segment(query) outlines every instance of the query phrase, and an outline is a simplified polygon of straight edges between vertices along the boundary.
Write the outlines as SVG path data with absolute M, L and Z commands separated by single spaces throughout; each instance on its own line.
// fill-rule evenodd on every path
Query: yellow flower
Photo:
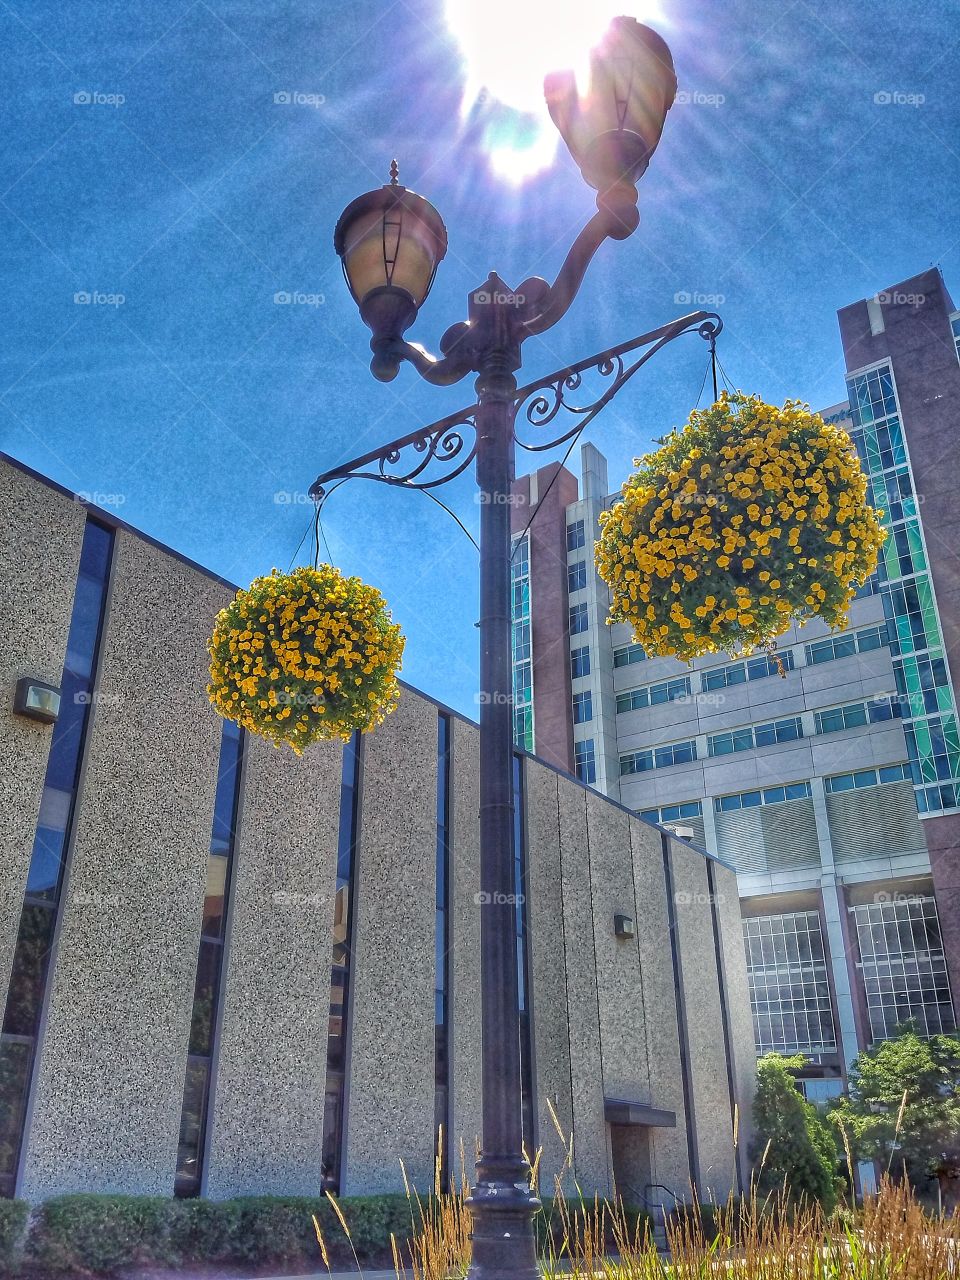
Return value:
M 623 488 L 623 499 L 602 523 L 595 555 L 599 572 L 612 590 L 611 620 L 632 624 L 636 637 L 652 653 L 690 658 L 724 650 L 734 652 L 774 641 L 792 622 L 817 614 L 832 626 L 843 624 L 852 594 L 851 583 L 861 584 L 876 566 L 878 550 L 885 537 L 877 513 L 866 504 L 866 482 L 847 434 L 827 425 L 794 400 L 779 409 L 738 393 L 724 396 L 710 409 L 693 413 L 684 429 L 672 432 L 658 450 L 637 461 L 639 470 Z M 710 476 L 709 495 L 694 480 Z
M 348 740 L 353 731 L 373 729 L 397 704 L 400 690 L 396 679 L 404 644 L 399 628 L 391 622 L 380 593 L 355 578 L 345 578 L 330 565 L 259 578 L 219 614 L 210 643 L 210 700 L 221 714 L 278 745 L 285 742 L 298 754 L 313 741 L 323 738 Z M 341 674 L 354 668 L 361 670 L 345 685 Z M 266 652 L 274 655 L 272 665 L 263 660 Z

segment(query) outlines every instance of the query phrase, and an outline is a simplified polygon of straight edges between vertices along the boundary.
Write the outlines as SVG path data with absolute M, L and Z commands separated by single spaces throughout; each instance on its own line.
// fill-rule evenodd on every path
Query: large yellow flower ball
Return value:
M 393 624 L 380 592 L 355 577 L 345 578 L 335 567 L 325 564 L 284 574 L 276 570 L 256 580 L 219 614 L 208 646 L 211 659 L 208 696 L 220 715 L 279 745 L 287 743 L 298 756 L 313 741 L 332 739 L 348 740 L 354 731 L 367 731 L 380 724 L 399 702 L 398 672 L 405 644 L 398 625 Z
M 834 629 L 846 625 L 850 602 L 875 567 L 885 535 L 880 514 L 867 504 L 867 483 L 850 436 L 794 400 L 777 409 L 755 396 L 725 393 L 709 410 L 695 411 L 682 429 L 673 431 L 656 451 L 636 461 L 638 469 L 623 487 L 621 500 L 601 516 L 602 533 L 596 547 L 596 563 L 613 596 L 610 621 L 630 624 L 636 640 L 649 655 L 673 655 L 685 660 L 717 652 L 736 654 L 771 646 L 793 623 L 820 617 Z

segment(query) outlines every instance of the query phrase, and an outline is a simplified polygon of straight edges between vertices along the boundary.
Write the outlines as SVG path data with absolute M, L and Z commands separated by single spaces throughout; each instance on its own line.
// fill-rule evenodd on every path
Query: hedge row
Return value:
M 721 1229 L 739 1223 L 741 1210 L 739 1200 L 734 1199 L 721 1205 L 711 1202 L 701 1202 L 699 1206 L 685 1205 L 674 1208 L 669 1215 L 673 1227 L 678 1230 L 689 1230 L 699 1235 L 701 1232 L 707 1242 L 713 1242 L 721 1233 Z
M 568 1223 L 576 1230 L 583 1230 L 584 1221 L 591 1224 L 598 1222 L 597 1209 L 592 1202 L 585 1205 L 571 1199 L 562 1204 L 556 1199 L 540 1196 L 542 1207 L 535 1220 L 538 1254 L 559 1256 L 562 1252 Z M 653 1216 L 644 1209 L 623 1205 L 617 1211 L 620 1226 L 625 1228 L 629 1241 L 643 1240 L 646 1232 L 653 1229 Z M 604 1233 L 604 1247 L 607 1252 L 615 1253 L 617 1244 L 617 1233 L 610 1210 L 603 1213 Z
M 22 1250 L 29 1213 L 29 1205 L 22 1201 L 0 1199 L 0 1275 L 6 1275 L 13 1267 Z
M 328 1199 L 289 1197 L 252 1197 L 221 1201 L 85 1194 L 53 1198 L 32 1210 L 26 1202 L 0 1200 L 0 1276 L 36 1270 L 48 1276 L 85 1274 L 109 1276 L 126 1267 L 228 1265 L 320 1270 L 321 1258 L 313 1221 L 315 1215 L 320 1225 L 332 1269 L 351 1265 L 354 1248 L 362 1263 L 376 1261 L 390 1266 L 390 1234 L 402 1245 L 419 1223 L 419 1213 L 404 1196 L 352 1197 L 338 1201 L 351 1235 L 349 1241 Z M 556 1203 L 546 1198 L 536 1223 L 540 1252 L 558 1252 L 562 1246 L 564 1213 Z M 625 1210 L 632 1232 L 643 1211 Z M 571 1217 L 582 1217 L 583 1207 L 569 1205 L 565 1213 Z M 608 1249 L 615 1244 L 608 1224 Z
M 85 1194 L 53 1198 L 32 1210 L 22 1201 L 0 1201 L 0 1275 L 36 1269 L 48 1275 L 84 1273 L 108 1276 L 123 1268 L 137 1266 L 175 1267 L 210 1264 L 280 1267 L 294 1266 L 313 1271 L 322 1265 L 312 1217 L 320 1222 L 332 1268 L 351 1262 L 353 1253 L 329 1201 L 312 1198 L 255 1197 L 221 1201 Z M 402 1242 L 411 1234 L 411 1209 L 405 1196 L 349 1197 L 339 1202 L 358 1256 L 364 1261 L 389 1259 L 391 1232 Z

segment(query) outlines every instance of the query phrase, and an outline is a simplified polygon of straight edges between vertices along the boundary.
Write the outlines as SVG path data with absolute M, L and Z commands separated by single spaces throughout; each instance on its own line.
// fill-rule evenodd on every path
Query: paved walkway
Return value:
M 257 1280 L 362 1280 L 396 1280 L 396 1272 L 392 1270 L 359 1271 L 355 1270 L 328 1273 L 323 1267 L 313 1272 L 296 1275 L 289 1275 L 274 1277 L 258 1277 Z

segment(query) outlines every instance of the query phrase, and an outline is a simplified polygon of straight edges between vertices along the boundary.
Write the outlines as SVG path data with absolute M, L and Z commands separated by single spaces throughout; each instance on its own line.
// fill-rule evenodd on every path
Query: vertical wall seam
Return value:
M 30 1061 L 28 1082 L 19 1139 L 19 1148 L 13 1175 L 13 1196 L 20 1195 L 28 1156 L 29 1140 L 36 1107 L 40 1060 L 49 1017 L 49 1011 L 64 917 L 63 905 L 68 894 L 80 813 L 87 776 L 90 747 L 95 726 L 104 642 L 108 632 L 116 578 L 116 530 L 88 517 L 84 525 L 84 538 L 92 524 L 110 534 L 108 566 L 91 665 L 90 689 L 91 694 L 82 731 L 78 763 L 63 850 L 63 866 L 59 891 L 55 907 L 55 920 L 44 977 L 40 1012 Z M 62 687 L 77 595 L 79 589 L 83 550 L 82 538 L 75 590 L 68 626 L 61 682 Z M 14 945 L 10 987 L 7 994 L 8 1001 L 12 987 L 20 926 L 18 921 L 18 936 Z M 47 766 L 44 771 L 44 789 L 51 755 L 48 748 Z
M 824 947 L 824 964 L 830 997 L 830 1013 L 835 1045 L 837 1049 L 842 1081 L 845 1090 L 848 1083 L 848 1061 L 843 1039 L 840 1021 L 838 995 L 834 970 L 835 958 L 830 943 L 830 938 L 826 916 L 826 904 L 822 883 L 816 890 L 817 903 L 816 910 L 818 925 Z M 847 962 L 846 955 L 844 961 L 845 966 Z
M 451 948 L 452 930 L 451 907 L 453 902 L 452 883 L 453 800 L 452 771 L 453 736 L 450 716 L 440 711 L 437 718 L 437 805 L 435 839 L 435 934 L 437 929 L 437 881 L 442 865 L 443 887 L 442 923 L 443 933 L 440 967 L 443 973 L 435 972 L 434 1013 L 435 1042 L 434 1047 L 435 1082 L 434 1091 L 435 1160 L 442 1185 L 449 1175 L 451 1167 L 451 1120 L 453 1105 L 451 1084 L 452 1042 L 452 977 Z M 436 1024 L 436 981 L 442 977 L 442 1032 L 438 1038 Z M 439 1044 L 442 1039 L 444 1062 L 440 1061 Z M 443 1105 L 441 1111 L 439 1089 L 443 1088 Z M 440 1066 L 443 1065 L 443 1081 L 440 1085 Z
M 223 908 L 224 920 L 215 1004 L 215 1015 L 212 1028 L 206 1094 L 203 1110 L 203 1126 L 198 1154 L 199 1164 L 198 1194 L 202 1197 L 206 1193 L 213 1128 L 212 1119 L 216 1098 L 216 1087 L 230 958 L 234 915 L 234 883 L 240 842 L 242 814 L 248 755 L 245 732 L 241 729 L 239 733 L 237 766 L 234 787 L 231 846 L 225 879 Z M 186 1082 L 181 1108 L 181 1126 L 186 1098 Z M 216 823 L 216 798 L 215 794 L 213 823 Z M 200 944 L 203 937 L 201 920 Z M 221 736 L 221 754 L 223 750 L 223 741 Z
M 521 1097 L 525 1089 L 527 1094 L 527 1109 L 531 1118 L 531 1157 L 538 1147 L 538 1099 L 536 1074 L 532 971 L 531 966 L 532 948 L 527 907 L 529 870 L 528 861 L 528 846 L 526 757 L 514 751 L 512 786 L 514 810 L 514 839 L 518 847 L 514 849 L 514 871 L 519 867 L 520 877 L 519 891 L 521 899 L 518 905 L 523 958 L 523 990 L 518 992 L 518 1001 L 522 993 L 526 1016 L 526 1027 L 520 1039 L 521 1071 Z M 523 1026 L 522 1021 L 518 1027 L 518 1036 Z
M 671 956 L 673 967 L 681 1065 L 681 1078 L 686 1116 L 686 1131 L 689 1173 L 694 1196 L 700 1197 L 700 1172 L 694 1096 L 690 1056 L 688 1025 L 679 942 L 679 928 L 676 905 L 671 851 L 669 837 L 661 836 L 667 910 L 669 923 Z
M 232 953 L 235 910 L 235 895 L 231 888 L 225 908 L 226 912 L 219 996 L 208 1090 L 207 1115 L 208 1120 L 201 1153 L 202 1165 L 200 1188 L 200 1196 L 205 1197 L 209 1171 L 209 1163 L 214 1126 L 210 1122 L 215 1112 L 223 1026 L 230 975 L 230 961 Z M 249 760 L 245 733 L 241 729 L 240 761 L 234 824 L 234 842 L 230 879 L 232 886 L 241 848 L 243 813 L 245 805 Z
M 572 1148 L 575 1158 L 576 1150 L 576 1137 L 574 1097 L 573 1065 L 569 981 L 569 971 L 567 959 L 566 916 L 563 870 L 563 830 L 561 816 L 560 787 L 560 776 L 555 774 L 557 832 L 558 838 L 559 894 L 564 1000 L 566 1031 L 567 1064 L 568 1068 L 570 1108 L 570 1133 L 568 1137 L 568 1151 Z
M 596 1039 L 600 1052 L 600 1093 L 607 1098 L 607 1088 L 604 1083 L 603 1075 L 604 1067 L 603 1044 L 603 1021 L 600 1017 L 600 970 L 596 955 L 596 914 L 594 898 L 594 871 L 593 856 L 590 849 L 590 793 L 584 790 L 584 826 L 586 833 L 586 880 L 590 896 L 590 938 L 594 948 L 594 994 L 596 998 Z M 606 1126 L 603 1115 L 599 1121 Z
M 630 847 L 631 878 L 633 886 L 635 937 L 638 964 L 639 982 L 644 1021 L 644 1045 L 647 1085 L 652 1097 L 652 1080 L 650 1062 L 649 1022 L 645 991 L 644 968 L 641 954 L 639 926 L 639 901 L 637 889 L 634 853 L 634 841 L 635 829 L 633 819 L 628 819 L 628 839 Z
M 735 1080 L 734 1055 L 730 1028 L 726 968 L 718 909 L 715 870 L 711 860 L 706 860 L 706 866 L 715 954 L 720 1010 L 732 1129 L 738 1131 L 738 1103 Z M 742 1194 L 743 1186 L 739 1145 L 734 1150 L 734 1169 L 738 1194 Z
M 342 1012 L 343 1072 L 340 1106 L 338 1147 L 334 1156 L 336 1168 L 327 1171 L 327 1176 L 335 1181 L 338 1195 L 346 1184 L 346 1154 L 349 1148 L 351 1062 L 353 1047 L 353 993 L 356 983 L 355 954 L 359 949 L 355 934 L 357 917 L 356 909 L 362 856 L 362 812 L 365 747 L 363 735 L 357 732 L 353 740 L 354 754 L 349 836 L 350 856 L 344 950 L 348 958 L 344 983 L 344 1007 Z M 342 780 L 338 831 L 337 866 L 339 871 L 340 840 L 343 818 Z M 325 1100 L 330 1074 L 328 1048 L 325 1066 Z M 327 1134 L 322 1120 L 320 1138 L 322 1148 Z M 336 891 L 335 887 L 333 919 L 336 912 Z M 331 957 L 330 973 L 332 978 L 333 965 Z

